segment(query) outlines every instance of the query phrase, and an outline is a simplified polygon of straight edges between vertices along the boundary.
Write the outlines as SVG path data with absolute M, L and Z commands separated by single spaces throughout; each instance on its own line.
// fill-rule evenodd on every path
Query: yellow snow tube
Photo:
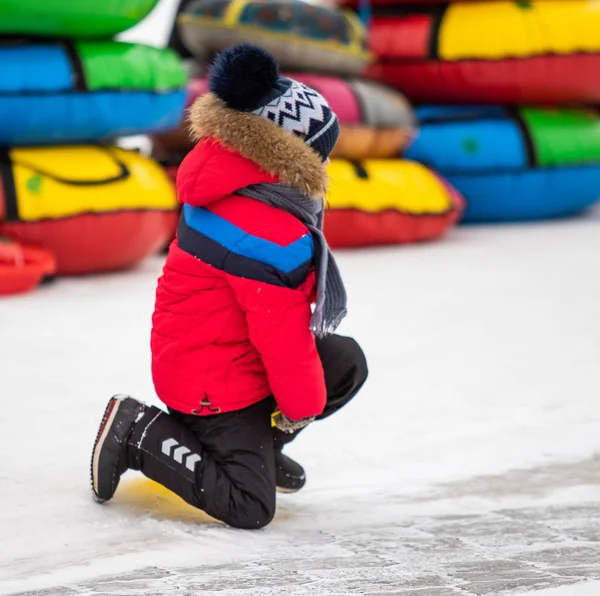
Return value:
M 9 153 L 18 217 L 20 221 L 34 221 L 61 218 L 86 213 L 101 213 L 117 211 L 146 209 L 173 210 L 177 203 L 172 187 L 157 163 L 135 152 L 112 147 L 88 146 L 68 146 L 68 147 L 12 149 Z
M 440 181 L 439 176 L 421 164 L 413 161 L 392 159 L 388 160 L 368 160 L 357 164 L 341 160 L 333 160 L 328 169 L 331 181 L 328 196 L 329 207 L 335 209 L 357 208 L 367 212 L 377 212 L 389 209 L 394 209 L 410 213 L 438 213 L 447 211 L 451 203 L 447 188 Z
M 334 159 L 328 169 L 331 181 L 328 196 L 328 209 L 326 213 L 325 232 L 329 243 L 335 247 L 353 247 L 386 244 L 398 244 L 430 240 L 440 236 L 457 221 L 463 211 L 463 200 L 455 189 L 437 174 L 420 164 L 412 161 L 396 160 L 368 160 L 359 164 Z
M 174 233 L 177 219 L 177 203 L 174 188 L 163 170 L 153 161 L 135 152 L 100 146 L 69 146 L 65 147 L 23 148 L 0 152 L 0 236 L 6 236 L 20 242 L 45 248 L 55 254 L 59 274 L 75 274 L 114 270 L 129 267 L 165 246 Z
M 600 2 L 593 0 L 532 0 L 528 2 L 482 1 L 450 4 L 442 21 L 439 37 L 439 59 L 446 60 L 481 59 L 498 60 L 508 58 L 521 58 L 535 55 L 589 53 L 600 51 Z

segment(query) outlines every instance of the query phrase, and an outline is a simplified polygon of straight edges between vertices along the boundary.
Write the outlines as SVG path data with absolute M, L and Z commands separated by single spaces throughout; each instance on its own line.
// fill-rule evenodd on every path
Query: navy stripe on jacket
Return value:
M 286 288 L 297 289 L 306 279 L 312 264 L 313 249 L 312 238 L 309 234 L 286 247 L 247 234 L 229 222 L 205 209 L 192 207 L 185 205 L 179 220 L 178 231 L 178 244 L 181 249 L 207 264 L 232 275 Z M 232 238 L 237 230 L 241 233 L 233 245 Z

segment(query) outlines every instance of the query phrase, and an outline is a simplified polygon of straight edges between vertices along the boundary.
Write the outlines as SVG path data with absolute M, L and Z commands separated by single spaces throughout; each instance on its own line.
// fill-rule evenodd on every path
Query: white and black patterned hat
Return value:
M 247 44 L 241 44 L 226 50 L 217 57 L 209 75 L 209 86 L 211 91 L 223 100 L 228 107 L 237 110 L 251 112 L 300 137 L 321 156 L 323 161 L 327 159 L 334 147 L 340 132 L 338 119 L 323 96 L 311 88 L 295 80 L 279 76 L 278 66 L 274 58 L 262 48 Z

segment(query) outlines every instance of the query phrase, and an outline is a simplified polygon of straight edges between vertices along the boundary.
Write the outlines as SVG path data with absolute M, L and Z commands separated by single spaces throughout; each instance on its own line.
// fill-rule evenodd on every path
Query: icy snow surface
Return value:
M 171 499 L 135 474 L 126 475 L 113 502 L 101 507 L 92 501 L 88 485 L 88 464 L 91 446 L 107 397 L 123 391 L 156 402 L 149 373 L 149 323 L 161 258 L 153 258 L 133 272 L 59 282 L 29 295 L 0 300 L 2 416 L 0 420 L 0 594 L 36 594 L 40 596 L 110 595 L 331 596 L 362 594 L 373 596 L 493 596 L 503 594 L 542 596 L 597 596 L 600 592 L 600 459 L 600 313 L 600 216 L 583 219 L 530 226 L 459 228 L 442 243 L 339 254 L 339 260 L 349 289 L 351 314 L 341 331 L 357 336 L 369 358 L 372 376 L 362 395 L 336 416 L 307 430 L 289 450 L 307 469 L 308 483 L 302 493 L 281 497 L 274 524 L 259 532 L 238 531 L 221 526 Z
M 0 300 L 0 385 L 3 409 L 0 421 L 0 593 L 45 596 L 194 596 L 499 596 L 600 596 L 600 431 L 600 216 L 533 226 L 462 228 L 438 244 L 339 254 L 351 301 L 351 314 L 341 331 L 358 337 L 370 360 L 371 378 L 362 395 L 335 417 L 306 431 L 289 450 L 307 468 L 308 484 L 300 494 L 281 497 L 273 525 L 259 532 L 236 531 L 215 523 L 133 474 L 126 475 L 113 502 L 101 507 L 92 501 L 87 483 L 90 450 L 107 397 L 123 391 L 155 403 L 149 371 L 149 322 L 161 259 L 156 258 L 130 273 L 63 281 L 26 296 Z M 162 45 L 166 41 L 177 0 L 162 0 L 157 11 L 123 38 Z

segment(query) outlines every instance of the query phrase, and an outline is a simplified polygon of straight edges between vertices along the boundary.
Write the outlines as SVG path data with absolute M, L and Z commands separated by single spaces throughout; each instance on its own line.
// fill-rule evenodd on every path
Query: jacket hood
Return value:
M 199 207 L 233 194 L 238 190 L 252 184 L 257 184 L 265 182 L 279 182 L 278 178 L 263 171 L 254 163 L 226 147 L 214 138 L 207 137 L 200 140 L 194 149 L 184 159 L 177 172 L 177 194 L 180 202 Z
M 266 182 L 280 182 L 296 187 L 309 197 L 317 199 L 325 196 L 328 182 L 327 173 L 319 156 L 299 138 L 268 121 L 253 114 L 230 109 L 216 96 L 210 93 L 198 98 L 190 110 L 190 126 L 192 134 L 199 142 L 181 164 L 177 178 L 178 195 L 181 202 L 201 206 L 229 195 L 246 186 Z

